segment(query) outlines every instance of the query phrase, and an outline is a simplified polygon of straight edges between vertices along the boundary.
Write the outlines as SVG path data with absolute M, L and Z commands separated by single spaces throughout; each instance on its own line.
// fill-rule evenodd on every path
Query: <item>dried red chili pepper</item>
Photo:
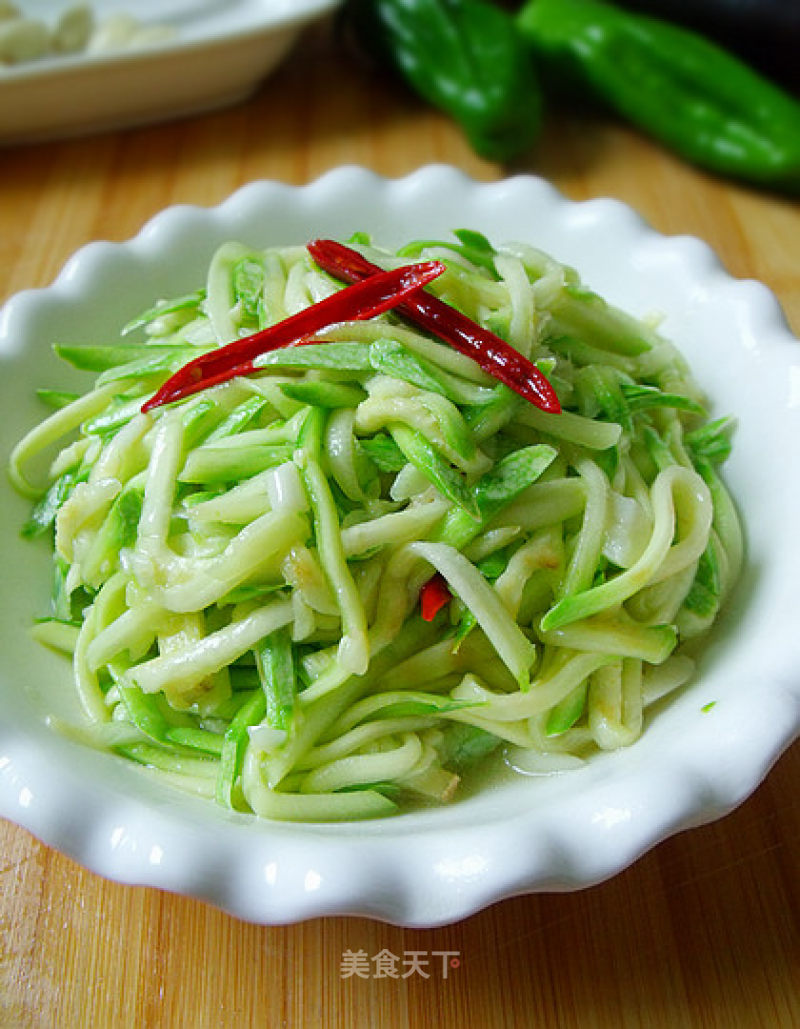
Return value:
M 177 400 L 240 375 L 247 375 L 255 370 L 253 362 L 256 357 L 269 351 L 303 343 L 315 334 L 340 322 L 374 317 L 392 308 L 441 274 L 446 268 L 440 261 L 428 261 L 402 267 L 351 285 L 268 328 L 234 341 L 189 362 L 172 375 L 142 407 L 143 412 Z
M 470 357 L 484 370 L 540 409 L 549 413 L 559 413 L 561 409 L 555 390 L 535 365 L 502 339 L 436 297 L 426 293 L 410 296 L 397 306 L 397 312 L 418 326 L 452 345 L 456 349 Z M 318 239 L 308 245 L 309 253 L 320 267 L 335 277 L 350 282 L 365 280 L 382 270 L 353 249 L 329 239 Z
M 446 581 L 440 574 L 436 573 L 433 577 L 424 583 L 420 592 L 420 606 L 422 619 L 430 623 L 442 608 L 453 598 Z

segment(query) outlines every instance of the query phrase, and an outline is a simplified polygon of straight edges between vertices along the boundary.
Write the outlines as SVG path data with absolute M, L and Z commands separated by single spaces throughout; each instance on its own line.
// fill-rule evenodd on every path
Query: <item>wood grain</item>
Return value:
M 615 879 L 579 893 L 529 896 L 506 901 L 453 926 L 431 931 L 408 930 L 362 919 L 324 918 L 296 926 L 264 928 L 241 923 L 199 902 L 101 880 L 8 823 L 0 824 L 0 1027 L 104 1027 L 347 1026 L 574 1027 L 788 1027 L 800 1024 L 800 749 L 796 745 L 778 763 L 752 798 L 723 820 L 669 839 Z M 796 333 L 800 330 L 800 210 L 794 202 L 705 176 L 619 125 L 567 114 L 552 118 L 535 153 L 508 170 L 477 159 L 447 121 L 364 69 L 344 64 L 326 28 L 307 35 L 291 60 L 246 103 L 228 111 L 103 136 L 29 146 L 0 153 L 0 300 L 22 288 L 49 283 L 72 251 L 92 239 L 127 239 L 154 213 L 174 202 L 214 205 L 245 181 L 263 177 L 301 184 L 342 163 L 359 163 L 392 177 L 433 161 L 446 161 L 485 181 L 519 170 L 543 174 L 572 199 L 611 195 L 632 205 L 661 232 L 698 234 L 716 250 L 732 275 L 762 279 L 776 292 Z M 385 949 L 398 957 L 401 975 L 413 951 L 429 961 L 427 978 L 417 971 L 405 978 L 342 976 L 346 950 L 371 956 Z M 436 951 L 456 952 L 446 978 Z

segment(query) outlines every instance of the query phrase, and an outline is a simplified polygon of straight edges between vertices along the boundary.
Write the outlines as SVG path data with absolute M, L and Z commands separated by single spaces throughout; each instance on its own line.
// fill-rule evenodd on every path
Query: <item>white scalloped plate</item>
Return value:
M 128 243 L 93 243 L 74 255 L 52 287 L 16 295 L 0 313 L 2 453 L 38 416 L 33 389 L 65 380 L 50 350 L 51 340 L 102 340 L 153 299 L 194 288 L 215 245 L 235 237 L 253 245 L 284 244 L 364 229 L 388 245 L 469 225 L 497 241 L 528 240 L 578 268 L 589 285 L 634 313 L 665 312 L 664 331 L 682 348 L 719 414 L 734 413 L 740 422 L 726 475 L 748 528 L 748 559 L 742 587 L 705 654 L 695 683 L 657 713 L 638 744 L 558 776 L 516 779 L 486 789 L 449 807 L 352 825 L 283 825 L 237 816 L 159 785 L 120 759 L 84 748 L 54 734 L 44 723 L 45 711 L 69 712 L 69 671 L 62 660 L 29 642 L 27 626 L 47 594 L 48 556 L 16 533 L 27 506 L 2 485 L 0 648 L 0 813 L 103 876 L 199 897 L 245 919 L 274 925 L 334 913 L 360 914 L 406 925 L 433 926 L 456 920 L 502 898 L 529 891 L 577 889 L 610 877 L 668 835 L 721 816 L 747 797 L 800 730 L 800 637 L 796 625 L 796 592 L 800 563 L 796 517 L 800 487 L 800 352 L 771 293 L 762 284 L 731 280 L 708 248 L 696 239 L 660 237 L 626 206 L 610 200 L 570 203 L 542 180 L 526 177 L 479 185 L 452 169 L 434 165 L 400 180 L 384 180 L 362 169 L 342 168 L 303 188 L 265 182 L 248 185 L 216 209 L 175 207 L 161 213 Z
M 220 108 L 245 98 L 282 61 L 306 24 L 335 8 L 342 0 L 99 0 L 91 5 L 98 23 L 118 12 L 132 14 L 144 25 L 166 25 L 175 29 L 175 37 L 147 47 L 109 52 L 82 52 L 5 66 L 0 63 L 0 141 L 10 144 L 140 124 Z M 30 15 L 52 26 L 66 5 L 64 0 L 40 0 Z

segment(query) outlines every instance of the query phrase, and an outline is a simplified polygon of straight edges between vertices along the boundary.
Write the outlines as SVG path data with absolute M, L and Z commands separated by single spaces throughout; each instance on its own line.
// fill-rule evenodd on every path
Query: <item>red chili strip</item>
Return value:
M 397 306 L 397 312 L 413 323 L 450 344 L 462 353 L 470 357 L 484 370 L 540 409 L 549 413 L 559 413 L 561 409 L 555 390 L 538 368 L 505 341 L 436 297 L 426 293 L 419 293 L 409 297 Z M 320 267 L 335 277 L 350 282 L 360 281 L 380 272 L 380 268 L 366 259 L 356 251 L 332 240 L 318 239 L 308 245 L 309 253 Z
M 421 617 L 427 622 L 431 622 L 442 608 L 453 598 L 445 579 L 437 572 L 433 577 L 424 583 L 420 592 Z
M 394 307 L 430 282 L 445 270 L 445 265 L 435 260 L 406 266 L 374 276 L 349 286 L 270 327 L 206 353 L 189 362 L 172 375 L 142 407 L 143 413 L 240 375 L 246 375 L 255 371 L 253 359 L 266 352 L 311 341 L 309 337 L 340 322 L 374 317 Z

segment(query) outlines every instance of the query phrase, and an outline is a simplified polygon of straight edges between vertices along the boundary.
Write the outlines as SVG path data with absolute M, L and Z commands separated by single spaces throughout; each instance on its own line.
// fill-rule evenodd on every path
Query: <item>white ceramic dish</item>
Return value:
M 118 12 L 133 14 L 140 23 L 172 26 L 176 30 L 174 38 L 145 48 L 103 53 L 80 53 L 0 67 L 0 142 L 8 144 L 140 124 L 225 106 L 245 98 L 285 57 L 305 24 L 336 7 L 341 0 L 98 0 L 91 5 L 98 21 Z M 32 16 L 52 25 L 68 0 L 41 0 Z
M 334 826 L 271 824 L 238 816 L 160 786 L 125 761 L 83 748 L 55 735 L 44 723 L 44 712 L 70 710 L 69 671 L 62 660 L 31 643 L 26 632 L 32 613 L 43 609 L 49 556 L 16 534 L 27 507 L 4 483 L 1 494 L 0 566 L 4 569 L 0 611 L 0 813 L 104 876 L 201 897 L 244 919 L 277 924 L 333 913 L 361 914 L 408 925 L 431 926 L 459 919 L 499 899 L 528 891 L 582 888 L 614 874 L 671 833 L 719 817 L 749 795 L 800 728 L 800 636 L 796 629 L 796 584 L 800 568 L 800 541 L 796 529 L 800 474 L 800 348 L 788 331 L 773 295 L 761 284 L 731 280 L 706 246 L 695 239 L 660 237 L 623 204 L 609 200 L 569 203 L 542 180 L 523 177 L 479 185 L 452 169 L 433 166 L 400 180 L 385 180 L 353 167 L 335 171 L 305 188 L 255 182 L 215 209 L 175 207 L 157 216 L 129 243 L 95 243 L 76 253 L 51 287 L 14 296 L 0 314 L 2 453 L 39 417 L 34 388 L 64 381 L 64 370 L 49 353 L 51 340 L 101 341 L 154 298 L 194 288 L 215 245 L 234 237 L 254 245 L 302 241 L 320 234 L 344 237 L 362 228 L 389 245 L 470 225 L 498 242 L 526 239 L 579 268 L 587 284 L 637 314 L 664 311 L 664 332 L 680 345 L 714 402 L 715 413 L 736 413 L 740 422 L 726 476 L 748 526 L 748 561 L 741 589 L 707 650 L 695 683 L 658 713 L 637 744 L 563 775 L 511 780 L 441 810 L 413 813 L 378 822 Z

